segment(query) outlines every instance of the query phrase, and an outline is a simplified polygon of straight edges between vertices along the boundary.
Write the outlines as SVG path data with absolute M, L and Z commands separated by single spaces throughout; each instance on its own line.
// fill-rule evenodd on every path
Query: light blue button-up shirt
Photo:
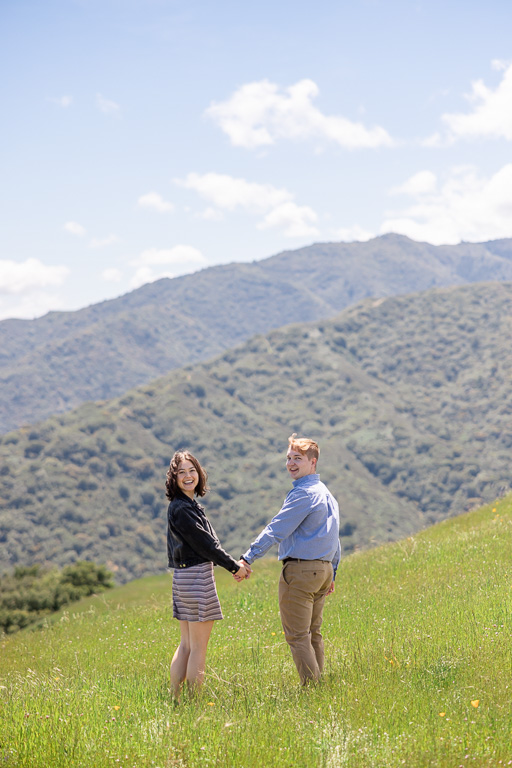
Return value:
M 289 557 L 308 560 L 327 560 L 332 562 L 335 576 L 340 559 L 341 551 L 339 537 L 339 509 L 336 501 L 318 474 L 310 474 L 293 481 L 293 487 L 287 495 L 281 509 L 259 535 L 242 557 L 250 564 L 256 559 L 264 555 L 273 544 L 279 543 L 278 555 L 279 561 Z

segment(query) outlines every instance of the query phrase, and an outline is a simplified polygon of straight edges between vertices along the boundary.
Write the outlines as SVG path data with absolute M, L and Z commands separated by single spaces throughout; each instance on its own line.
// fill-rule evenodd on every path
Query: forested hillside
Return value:
M 150 284 L 120 298 L 98 304 L 76 312 L 53 312 L 37 320 L 7 320 L 0 322 L 0 433 L 73 409 L 84 401 L 111 398 L 176 368 L 215 356 L 252 336 L 291 323 L 325 319 L 366 297 L 384 297 L 443 286 L 487 280 L 512 280 L 512 239 L 479 244 L 462 243 L 456 246 L 434 246 L 395 235 L 387 235 L 365 243 L 318 244 L 249 264 L 240 263 L 213 267 L 191 275 Z
M 493 283 L 432 291 L 395 298 L 365 301 L 324 322 L 292 325 L 255 338 L 209 362 L 186 367 L 114 400 L 83 405 L 75 411 L 3 436 L 0 446 L 0 567 L 38 562 L 64 565 L 79 558 L 103 562 L 121 580 L 165 569 L 165 471 L 173 450 L 187 446 L 202 459 L 210 473 L 212 492 L 206 498 L 206 507 L 223 542 L 236 556 L 278 507 L 290 484 L 283 465 L 288 435 L 294 431 L 315 437 L 322 447 L 319 471 L 339 499 L 342 515 L 342 543 L 345 551 L 402 536 L 501 495 L 511 487 L 512 453 L 512 284 Z

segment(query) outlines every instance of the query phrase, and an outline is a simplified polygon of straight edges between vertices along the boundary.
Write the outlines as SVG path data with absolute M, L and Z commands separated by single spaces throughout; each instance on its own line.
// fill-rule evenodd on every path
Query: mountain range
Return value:
M 321 445 L 319 472 L 339 500 L 341 512 L 341 541 L 345 552 L 377 542 L 402 538 L 424 527 L 506 493 L 511 488 L 512 422 L 512 283 L 495 282 L 444 288 L 393 297 L 367 298 L 328 319 L 296 323 L 258 335 L 208 361 L 186 365 L 114 399 L 86 403 L 73 410 L 6 434 L 0 440 L 0 569 L 37 562 L 64 565 L 80 558 L 106 563 L 120 581 L 165 569 L 165 472 L 173 451 L 186 446 L 203 461 L 210 475 L 211 492 L 206 498 L 206 509 L 225 546 L 237 557 L 280 505 L 290 485 L 283 465 L 288 436 L 293 432 L 313 436 Z M 307 296 L 307 258 L 293 275 Z M 279 260 L 284 271 L 289 260 L 276 256 L 269 286 L 279 285 Z M 326 269 L 323 294 L 326 306 L 334 280 Z M 167 282 L 152 287 L 163 291 Z
M 213 357 L 253 336 L 295 322 L 305 322 L 326 319 L 367 297 L 383 298 L 437 287 L 484 281 L 512 281 L 512 239 L 478 244 L 463 243 L 452 246 L 435 246 L 396 235 L 386 235 L 364 243 L 326 243 L 284 252 L 261 261 L 212 267 L 184 277 L 159 280 L 119 298 L 73 312 L 52 312 L 36 320 L 5 320 L 0 323 L 0 432 L 4 433 L 72 409 L 86 401 L 111 398 L 177 368 Z

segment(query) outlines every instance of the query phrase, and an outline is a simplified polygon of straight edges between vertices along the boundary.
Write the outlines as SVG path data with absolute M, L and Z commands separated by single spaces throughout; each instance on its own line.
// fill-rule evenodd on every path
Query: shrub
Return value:
M 39 564 L 16 567 L 12 573 L 0 577 L 0 629 L 7 633 L 13 633 L 58 610 L 64 605 L 113 586 L 111 573 L 102 565 L 98 565 L 92 562 L 79 561 L 67 566 L 60 573 L 57 569 L 45 570 Z
M 40 454 L 44 447 L 44 443 L 31 443 L 26 447 L 24 452 L 25 458 L 31 459 L 36 457 Z
M 67 566 L 62 570 L 61 581 L 62 584 L 70 584 L 82 590 L 84 595 L 89 595 L 98 590 L 102 590 L 113 586 L 112 579 L 112 574 L 102 565 L 98 565 L 92 562 L 86 561 L 77 561 L 75 564 Z

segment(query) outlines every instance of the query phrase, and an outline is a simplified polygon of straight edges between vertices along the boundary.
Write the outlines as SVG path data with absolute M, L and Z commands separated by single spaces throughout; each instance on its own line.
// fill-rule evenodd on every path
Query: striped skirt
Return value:
M 198 565 L 185 568 L 174 568 L 173 573 L 172 595 L 173 599 L 173 617 L 181 621 L 198 622 L 223 619 L 223 616 L 215 584 L 212 562 L 206 562 Z

